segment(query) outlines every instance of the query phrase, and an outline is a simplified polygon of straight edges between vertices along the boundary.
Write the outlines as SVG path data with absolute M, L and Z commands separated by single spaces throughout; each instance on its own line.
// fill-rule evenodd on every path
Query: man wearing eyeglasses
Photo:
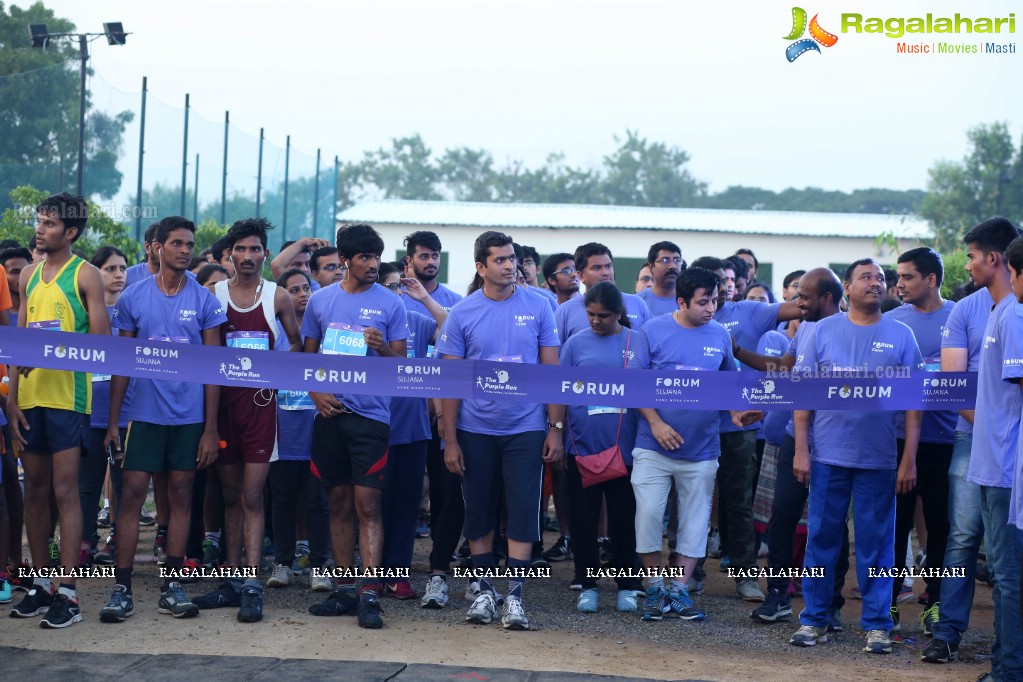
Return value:
M 649 264 L 644 264 L 637 275 L 634 293 L 638 294 L 647 289 L 651 288 L 653 285 L 653 278 Z
M 456 303 L 463 297 L 437 281 L 440 270 L 442 245 L 438 236 L 430 231 L 418 231 L 407 236 L 404 241 L 407 250 L 406 263 L 412 267 L 412 276 L 419 281 L 431 298 L 447 311 Z M 432 313 L 423 305 L 410 296 L 402 296 L 402 300 L 407 309 L 429 317 Z
M 579 277 L 583 285 L 589 288 L 603 281 L 614 282 L 613 256 L 609 248 L 603 244 L 591 242 L 578 247 L 575 252 L 573 260 Z M 560 338 L 565 341 L 578 331 L 590 328 L 583 297 L 579 296 L 559 308 L 554 315 Z M 639 296 L 622 292 L 627 317 L 631 320 L 632 329 L 637 329 L 652 317 L 650 310 L 645 301 Z
M 647 262 L 653 279 L 652 287 L 645 289 L 638 294 L 647 304 L 652 315 L 656 317 L 665 314 L 671 314 L 678 310 L 678 306 L 676 294 L 676 283 L 679 275 L 686 266 L 685 262 L 682 258 L 680 248 L 672 242 L 664 241 L 653 244 L 649 249 Z
M 316 283 L 321 287 L 326 287 L 343 279 L 344 274 L 337 248 L 329 246 L 318 249 L 312 253 L 309 263 L 312 275 Z
M 579 292 L 579 279 L 573 256 L 567 253 L 559 253 L 549 256 L 543 263 L 543 275 L 551 290 L 557 297 L 557 304 L 560 305 L 578 296 Z

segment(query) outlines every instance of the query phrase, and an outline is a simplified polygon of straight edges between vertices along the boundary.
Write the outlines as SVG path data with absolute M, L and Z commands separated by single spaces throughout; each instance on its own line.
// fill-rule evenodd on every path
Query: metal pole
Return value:
M 339 184 L 339 160 L 336 155 L 334 158 L 334 181 L 333 204 L 330 218 L 331 222 L 331 230 L 336 232 L 336 217 L 338 210 Z
M 78 157 L 77 170 L 76 193 L 83 196 L 84 178 L 84 145 L 86 101 L 86 64 L 89 56 L 87 38 L 86 34 L 79 34 L 80 63 L 80 86 L 78 142 Z
M 142 86 L 142 102 L 140 122 L 140 134 L 137 183 L 135 226 L 134 225 L 135 240 L 141 243 L 142 237 L 141 225 L 142 205 L 143 167 L 145 128 L 146 101 L 147 89 L 147 77 L 144 76 Z
M 199 162 L 200 156 L 197 152 L 195 160 L 195 180 L 193 202 L 193 221 L 197 226 L 199 221 L 198 210 L 198 199 L 199 177 Z
M 316 158 L 316 173 L 314 187 L 313 216 L 313 237 L 317 237 L 318 215 L 318 207 L 320 180 L 320 171 L 321 151 L 318 147 Z
M 180 209 L 180 216 L 185 216 L 186 204 L 186 192 L 187 194 L 186 184 L 188 145 L 188 133 L 190 102 L 190 96 L 186 92 L 185 100 L 184 123 L 184 135 L 183 150 L 182 173 Z
M 260 218 L 261 198 L 262 170 L 262 165 L 264 138 L 264 128 L 260 129 L 257 177 L 257 184 L 256 201 L 255 214 L 256 218 Z
M 282 233 L 282 243 L 287 242 L 287 214 L 288 196 L 289 176 L 290 154 L 290 134 L 286 138 L 286 152 L 285 175 L 284 183 Z
M 220 221 L 221 225 L 226 223 L 226 186 L 227 174 L 228 152 L 229 111 L 225 111 L 224 138 L 224 152 L 223 161 L 222 184 L 222 196 Z

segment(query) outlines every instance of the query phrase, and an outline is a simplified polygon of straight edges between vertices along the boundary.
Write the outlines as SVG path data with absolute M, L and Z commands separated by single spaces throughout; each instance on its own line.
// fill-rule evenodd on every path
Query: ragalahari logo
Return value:
M 792 7 L 792 31 L 783 39 L 795 41 L 786 48 L 785 54 L 788 61 L 793 62 L 801 55 L 811 50 L 821 52 L 819 45 L 826 47 L 833 47 L 838 41 L 838 37 L 822 28 L 818 22 L 818 15 L 814 15 L 807 28 L 807 12 L 799 7 Z M 811 38 L 802 38 L 808 27 Z

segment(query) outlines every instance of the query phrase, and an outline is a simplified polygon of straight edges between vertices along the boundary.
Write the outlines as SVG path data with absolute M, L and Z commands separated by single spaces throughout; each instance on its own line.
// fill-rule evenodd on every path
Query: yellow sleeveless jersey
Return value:
M 78 288 L 78 275 L 86 261 L 73 255 L 50 282 L 44 281 L 42 277 L 45 260 L 33 270 L 26 288 L 27 298 L 22 307 L 27 327 L 39 322 L 47 328 L 62 332 L 85 333 L 89 331 L 88 314 Z M 91 373 L 36 368 L 26 377 L 19 380 L 18 401 L 20 409 L 42 407 L 66 410 L 91 414 Z

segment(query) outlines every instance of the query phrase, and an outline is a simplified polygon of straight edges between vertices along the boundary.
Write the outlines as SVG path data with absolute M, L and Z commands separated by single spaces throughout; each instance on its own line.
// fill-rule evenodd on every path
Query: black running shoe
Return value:
M 261 621 L 263 617 L 262 608 L 262 594 L 260 590 L 252 587 L 246 587 L 242 589 L 240 599 L 241 604 L 237 616 L 239 622 L 253 623 Z
M 240 595 L 229 582 L 223 581 L 218 589 L 213 592 L 195 598 L 192 602 L 201 609 L 208 609 L 230 607 L 237 607 L 241 606 L 241 600 Z
M 27 618 L 45 614 L 53 603 L 54 599 L 52 595 L 34 585 L 20 603 L 13 607 L 10 613 L 10 617 L 16 617 Z
M 309 611 L 312 615 L 319 616 L 332 616 L 355 615 L 359 601 L 359 597 L 353 589 L 348 588 L 346 589 L 338 589 L 333 592 L 322 602 L 310 606 Z
M 383 627 L 383 622 L 381 616 L 381 608 L 377 595 L 371 592 L 364 592 L 359 599 L 357 606 L 357 618 L 359 627 L 370 629 L 379 629 Z
M 922 661 L 933 663 L 948 663 L 956 660 L 958 656 L 958 645 L 946 641 L 939 638 L 935 638 L 924 649 L 921 656 Z
M 58 629 L 68 627 L 82 620 L 80 609 L 77 600 L 73 601 L 63 594 L 59 594 L 54 597 L 53 602 L 40 622 L 40 627 Z

